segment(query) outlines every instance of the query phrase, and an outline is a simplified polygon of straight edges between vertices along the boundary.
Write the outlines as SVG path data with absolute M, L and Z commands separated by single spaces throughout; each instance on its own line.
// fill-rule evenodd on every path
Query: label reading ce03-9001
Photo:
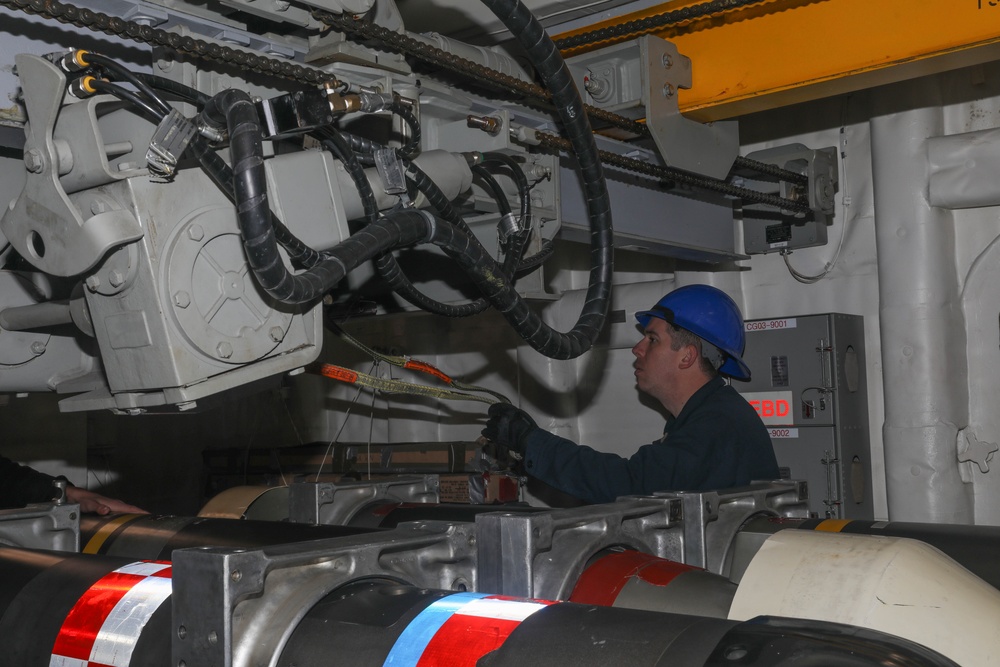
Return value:
M 762 331 L 769 331 L 789 329 L 794 329 L 797 325 L 796 318 L 786 318 L 784 319 L 758 320 L 745 321 L 745 332 Z

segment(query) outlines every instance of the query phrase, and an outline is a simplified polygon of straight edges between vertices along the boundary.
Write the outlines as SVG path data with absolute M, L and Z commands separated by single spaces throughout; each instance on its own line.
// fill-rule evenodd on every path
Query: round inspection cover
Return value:
M 229 207 L 207 207 L 195 211 L 177 226 L 167 248 L 163 265 L 168 273 L 161 283 L 167 286 L 166 302 L 185 339 L 201 353 L 218 362 L 234 364 L 245 364 L 261 358 L 272 352 L 284 339 L 292 319 L 292 313 L 278 310 L 279 304 L 267 295 L 257 284 L 245 256 L 234 213 Z

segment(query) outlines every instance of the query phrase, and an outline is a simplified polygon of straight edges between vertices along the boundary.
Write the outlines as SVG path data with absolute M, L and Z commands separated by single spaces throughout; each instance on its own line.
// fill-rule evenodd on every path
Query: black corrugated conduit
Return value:
M 281 260 L 270 221 L 260 133 L 255 108 L 249 96 L 244 91 L 228 90 L 212 98 L 205 106 L 202 120 L 214 126 L 220 126 L 223 117 L 229 132 L 232 157 L 233 188 L 237 204 L 237 215 L 249 264 L 259 284 L 272 297 L 284 303 L 300 304 L 322 297 L 351 271 L 363 263 L 395 248 L 430 242 L 454 253 L 473 256 L 471 265 L 464 256 L 457 258 L 463 266 L 479 267 L 475 282 L 479 285 L 502 280 L 499 267 L 488 254 L 476 248 L 478 242 L 459 230 L 447 234 L 454 226 L 436 219 L 432 214 L 418 211 L 397 211 L 366 227 L 327 252 L 315 266 L 300 274 L 290 274 Z
M 480 164 L 471 167 L 472 172 L 484 183 L 486 188 L 498 206 L 499 211 L 501 215 L 508 215 L 512 212 L 505 194 L 500 185 L 489 170 Z
M 411 283 L 394 257 L 389 253 L 375 259 L 374 263 L 380 275 L 399 296 L 416 307 L 441 316 L 458 318 L 471 316 L 483 312 L 492 305 L 482 296 L 466 304 L 446 304 L 433 299 L 420 291 Z M 360 192 L 366 207 L 366 217 L 369 224 L 378 218 L 378 211 L 370 208 L 375 206 L 374 197 L 359 158 L 371 158 L 370 153 L 383 147 L 370 140 L 347 133 L 328 128 L 319 133 L 332 142 L 327 146 L 337 158 L 342 160 Z M 437 185 L 416 163 L 403 159 L 407 177 L 427 199 L 429 203 L 445 221 L 456 226 L 474 240 L 474 234 Z M 502 269 L 505 276 L 511 279 L 518 268 L 517 261 L 523 251 L 523 239 L 520 246 L 506 256 Z M 497 194 L 506 205 L 506 198 L 499 189 Z M 354 151 L 357 146 L 363 153 Z
M 237 203 L 232 170 L 228 164 L 210 147 L 208 141 L 197 135 L 192 141 L 187 150 L 196 157 L 207 175 L 233 203 Z M 276 239 L 287 251 L 291 260 L 306 268 L 316 265 L 322 258 L 322 253 L 310 247 L 299 239 L 275 216 L 269 210 L 268 214 L 271 220 L 271 225 Z
M 519 0 L 481 0 L 504 24 L 525 50 L 532 64 L 550 92 L 565 133 L 573 146 L 582 172 L 591 230 L 591 266 L 589 284 L 583 309 L 577 322 L 567 334 L 560 333 L 545 325 L 523 300 L 507 295 L 490 299 L 527 343 L 546 356 L 558 359 L 574 358 L 588 350 L 603 328 L 610 301 L 613 269 L 612 224 L 610 202 L 596 145 L 583 104 L 572 78 L 557 48 L 531 13 Z
M 391 252 L 373 259 L 376 269 L 392 290 L 414 306 L 436 314 L 451 317 L 464 317 L 483 311 L 491 305 L 484 299 L 468 304 L 458 306 L 440 303 L 417 290 L 405 275 Z M 359 191 L 365 211 L 366 224 L 371 224 L 378 220 L 379 212 L 374 195 L 358 155 L 350 146 L 342 133 L 332 128 L 325 128 L 318 133 L 323 139 L 323 144 L 336 157 L 341 160 Z M 441 191 L 415 164 L 403 161 L 407 168 L 407 175 L 428 198 L 429 203 L 450 223 L 458 225 L 471 235 L 472 233 Z
M 423 211 L 397 211 L 368 226 L 335 247 L 310 269 L 294 276 L 285 267 L 278 252 L 268 204 L 260 134 L 254 105 L 245 91 L 228 90 L 210 99 L 201 115 L 207 123 L 228 128 L 233 159 L 233 186 L 237 204 L 237 214 L 248 262 L 262 288 L 274 298 L 287 303 L 303 303 L 319 298 L 361 263 L 395 248 L 431 241 L 449 252 L 525 341 L 543 355 L 559 359 L 572 359 L 589 349 L 603 326 L 610 298 L 613 267 L 610 204 L 594 140 L 578 92 L 559 53 L 534 17 L 518 0 L 482 0 L 519 39 L 550 91 L 567 135 L 576 150 L 583 177 L 591 223 L 592 266 L 590 284 L 581 316 L 571 331 L 562 334 L 545 324 L 520 297 L 500 266 L 471 235 Z
M 530 223 L 530 188 L 525 175 L 519 164 L 509 155 L 498 152 L 489 152 L 484 154 L 483 166 L 488 169 L 492 166 L 498 165 L 506 168 L 516 185 L 520 199 L 521 206 L 520 213 L 521 222 L 526 228 Z
M 402 157 L 410 159 L 414 157 L 420 152 L 421 128 L 418 119 L 410 106 L 396 99 L 387 107 L 391 112 L 400 117 L 409 128 L 410 132 L 409 136 L 404 144 L 398 150 L 398 154 Z

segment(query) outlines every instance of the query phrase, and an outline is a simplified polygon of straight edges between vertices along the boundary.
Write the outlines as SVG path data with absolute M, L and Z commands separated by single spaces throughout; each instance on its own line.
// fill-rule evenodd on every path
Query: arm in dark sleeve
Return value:
M 53 484 L 55 478 L 0 456 L 0 508 L 8 508 L 21 507 L 30 503 L 46 502 L 52 500 L 55 495 Z
M 703 418 L 693 420 L 682 430 L 669 435 L 667 439 L 642 446 L 633 456 L 627 459 L 615 454 L 597 451 L 539 429 L 529 436 L 526 450 L 525 463 L 528 473 L 554 487 L 590 503 L 613 502 L 618 496 L 634 494 L 649 494 L 659 491 L 702 490 L 732 486 L 734 459 L 732 451 L 737 438 L 725 420 L 716 420 L 707 415 Z

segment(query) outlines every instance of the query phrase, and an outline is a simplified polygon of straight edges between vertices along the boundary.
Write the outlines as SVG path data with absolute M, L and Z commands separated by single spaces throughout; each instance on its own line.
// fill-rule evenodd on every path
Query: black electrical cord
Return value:
M 392 290 L 410 304 L 434 314 L 449 317 L 467 317 L 484 311 L 490 306 L 489 302 L 481 297 L 466 304 L 446 304 L 433 299 L 416 288 L 404 273 L 397 260 L 390 252 L 373 260 L 379 274 Z M 441 190 L 415 163 L 404 160 L 407 178 L 424 194 L 429 204 L 437 210 L 447 222 L 455 225 L 472 236 L 472 232 Z M 332 137 L 336 136 L 334 155 L 341 158 L 361 193 L 363 202 L 371 201 L 371 205 L 375 207 L 374 196 L 368 198 L 371 188 L 359 159 L 360 155 L 353 150 L 345 138 L 347 134 L 331 129 L 323 131 Z M 381 147 L 374 143 L 351 135 L 353 144 L 372 150 Z M 366 202 L 369 224 L 379 215 L 376 207 L 373 216 Z
M 113 59 L 90 51 L 79 52 L 79 60 L 89 67 L 97 66 L 111 74 L 112 78 L 132 84 L 139 92 L 145 98 L 164 115 L 168 114 L 171 108 L 148 84 L 128 69 Z
M 535 254 L 522 260 L 514 277 L 519 279 L 533 272 L 542 266 L 554 253 L 555 249 L 553 240 L 549 239 L 542 243 L 542 248 Z
M 357 159 L 357 155 L 349 146 L 339 131 L 332 127 L 325 127 L 314 133 L 328 151 L 336 158 L 340 160 L 351 177 L 360 195 L 367 224 L 371 224 L 378 219 L 380 214 L 376 198 L 363 167 Z
M 407 105 L 397 100 L 390 104 L 386 108 L 403 119 L 409 129 L 409 136 L 403 145 L 395 149 L 396 155 L 402 159 L 413 159 L 419 152 L 419 146 L 421 139 L 421 130 L 419 122 L 412 109 Z M 376 151 L 387 148 L 381 144 L 366 138 L 341 130 L 341 135 L 348 143 L 352 150 L 358 154 L 358 159 L 368 166 L 374 164 L 374 155 Z
M 521 200 L 520 228 L 509 232 L 507 237 L 500 239 L 502 249 L 504 253 L 504 271 L 508 278 L 515 280 L 520 276 L 527 275 L 521 270 L 524 262 L 522 256 L 531 234 L 530 226 L 525 222 L 530 220 L 530 202 L 527 198 L 527 181 L 520 169 L 516 169 L 524 183 L 524 188 L 520 188 L 520 181 L 515 177 L 519 185 Z M 497 203 L 501 217 L 501 224 L 503 219 L 513 214 L 505 193 L 499 183 L 484 163 L 472 167 L 473 172 L 481 178 Z
M 513 158 L 506 154 L 498 152 L 489 152 L 484 154 L 484 166 L 488 169 L 493 165 L 500 165 L 506 167 L 517 188 L 521 205 L 521 219 L 522 225 L 527 226 L 530 222 L 530 187 L 526 177 L 521 167 Z
M 356 186 L 362 199 L 367 224 L 371 224 L 378 220 L 380 213 L 369 181 L 356 152 L 352 150 L 340 133 L 333 128 L 325 128 L 317 132 L 322 138 L 324 146 L 336 157 L 341 160 Z M 394 256 L 390 252 L 373 259 L 376 269 L 392 290 L 414 306 L 439 314 L 454 316 L 446 304 L 442 304 L 419 292 L 406 277 Z M 450 205 L 442 193 L 442 199 Z M 489 306 L 487 301 L 484 308 Z
M 591 269 L 585 303 L 577 322 L 568 333 L 560 333 L 550 328 L 519 298 L 511 298 L 506 294 L 490 299 L 526 342 L 545 356 L 558 359 L 574 358 L 587 351 L 596 339 L 604 325 L 610 302 L 613 270 L 612 224 L 610 202 L 597 149 L 584 106 L 566 65 L 554 44 L 528 9 L 518 0 L 482 0 L 504 24 L 525 50 L 532 65 L 551 93 L 554 106 L 576 153 L 582 174 L 591 227 Z
M 383 277 L 388 280 L 398 294 L 412 304 L 430 312 L 447 317 L 468 317 L 482 312 L 490 307 L 489 301 L 482 297 L 464 304 L 444 304 L 429 297 L 413 287 L 396 263 L 392 266 L 387 263 L 383 268 Z M 446 221 L 454 226 L 480 247 L 484 254 L 488 254 L 469 227 L 434 181 L 413 162 L 406 163 L 407 176 L 425 196 L 432 207 L 436 209 Z M 508 279 L 512 279 L 517 268 L 519 259 L 519 253 L 523 251 L 523 242 L 514 251 L 506 256 L 501 268 L 502 275 Z M 453 259 L 457 259 L 449 249 L 444 248 L 445 253 Z M 399 273 L 390 273 L 391 268 L 397 269 Z M 501 189 L 499 196 L 505 199 Z
M 167 113 L 158 109 L 140 94 L 116 84 L 93 77 L 89 77 L 88 85 L 96 91 L 112 95 L 127 103 L 137 112 L 144 116 L 155 124 L 159 124 Z
M 474 165 L 471 169 L 476 176 L 485 184 L 487 190 L 490 194 L 492 199 L 496 202 L 501 215 L 509 215 L 512 213 L 510 205 L 499 183 L 485 166 L 481 165 Z
M 213 150 L 206 139 L 197 135 L 187 149 L 199 162 L 204 171 L 233 204 L 238 204 L 236 192 L 234 188 L 232 168 Z M 280 220 L 269 211 L 272 226 L 278 243 L 288 251 L 290 259 L 300 265 L 307 268 L 314 266 L 322 259 L 323 254 L 307 245 L 295 236 Z
M 254 104 L 246 92 L 231 89 L 212 97 L 205 106 L 199 118 L 209 126 L 228 129 L 233 166 L 232 171 L 238 221 L 249 265 L 257 281 L 266 292 L 278 301 L 290 304 L 303 304 L 318 299 L 331 289 L 351 270 L 372 257 L 400 244 L 411 244 L 420 240 L 420 232 L 410 235 L 382 221 L 369 225 L 328 252 L 309 269 L 299 274 L 292 274 L 286 268 L 278 251 L 268 200 L 260 128 Z
M 208 95 L 192 87 L 161 76 L 146 73 L 136 72 L 132 72 L 133 75 L 152 89 L 168 93 L 180 99 L 191 103 L 200 109 L 207 103 L 211 96 Z
M 286 269 L 278 250 L 273 216 L 268 203 L 259 125 L 254 105 L 245 91 L 228 90 L 207 100 L 200 118 L 211 126 L 228 128 L 233 159 L 232 186 L 241 233 L 249 264 L 261 288 L 280 301 L 293 304 L 306 303 L 322 296 L 360 263 L 396 248 L 423 242 L 435 243 L 453 255 L 487 297 L 531 346 L 548 357 L 570 359 L 588 350 L 603 326 L 610 297 L 612 264 L 610 206 L 596 147 L 577 92 L 566 67 L 553 44 L 529 11 L 517 0 L 483 0 L 519 39 L 552 94 L 552 98 L 581 166 L 591 220 L 592 258 L 591 278 L 586 303 L 578 321 L 570 332 L 563 334 L 550 329 L 522 300 L 500 267 L 475 239 L 454 224 L 442 224 L 427 212 L 399 211 L 370 225 L 338 245 L 307 270 L 295 276 Z M 151 95 L 152 104 L 118 86 L 119 96 L 156 117 L 156 107 L 169 108 L 157 95 Z M 211 151 L 198 150 L 204 158 Z M 204 142 L 197 140 L 194 144 L 204 148 Z
M 262 288 L 275 298 L 286 303 L 304 303 L 320 297 L 360 263 L 394 248 L 428 241 L 453 252 L 459 264 L 528 344 L 548 357 L 570 359 L 588 350 L 603 326 L 609 300 L 612 269 L 610 207 L 594 141 L 578 95 L 561 57 L 530 13 L 516 0 L 484 0 L 522 41 L 536 67 L 552 91 L 560 116 L 576 149 L 583 174 L 592 224 L 592 269 L 586 304 L 577 324 L 566 334 L 554 331 L 533 313 L 479 242 L 454 225 L 440 223 L 425 211 L 398 211 L 366 227 L 331 250 L 318 265 L 296 276 L 289 273 L 282 263 L 270 223 L 259 126 L 252 101 L 244 91 L 228 90 L 212 98 L 201 113 L 204 121 L 219 128 L 224 123 L 230 134 L 238 218 L 249 264 Z
M 413 306 L 444 317 L 461 318 L 479 314 L 490 307 L 490 303 L 481 297 L 464 304 L 446 304 L 434 299 L 417 289 L 405 274 L 394 256 L 388 254 L 374 260 L 375 267 L 382 278 L 394 292 Z M 415 163 L 403 159 L 407 177 L 427 199 L 428 203 L 439 213 L 444 220 L 456 226 L 472 239 L 476 238 L 448 199 L 432 179 Z M 334 155 L 351 155 L 350 162 L 345 165 L 361 191 L 371 189 L 359 162 L 384 146 L 368 139 L 345 132 L 327 131 L 336 133 L 347 145 L 340 148 Z M 503 265 L 504 275 L 511 279 L 514 275 L 519 254 L 509 254 Z M 518 251 L 523 252 L 523 244 Z
M 391 112 L 399 117 L 405 122 L 409 129 L 409 136 L 406 142 L 397 150 L 397 154 L 404 158 L 411 159 L 417 155 L 420 151 L 421 133 L 421 126 L 412 108 L 397 99 L 396 99 L 387 107 Z
M 222 114 L 230 135 L 238 220 L 249 265 L 261 287 L 274 298 L 289 304 L 306 303 L 321 297 L 361 263 L 396 248 L 430 242 L 450 252 L 492 303 L 507 306 L 520 298 L 495 261 L 472 236 L 424 211 L 401 210 L 393 212 L 356 233 L 330 250 L 318 264 L 303 273 L 292 275 L 282 263 L 270 224 L 260 132 L 254 105 L 244 91 L 228 90 L 212 98 L 203 110 L 203 120 L 214 127 Z
M 531 234 L 531 205 L 530 194 L 531 186 L 528 182 L 526 176 L 519 163 L 507 154 L 499 152 L 489 152 L 484 154 L 482 166 L 487 169 L 498 166 L 502 167 L 515 183 L 518 193 L 520 204 L 520 217 L 519 224 L 522 230 L 516 234 L 508 242 L 507 253 L 516 255 L 519 259 L 515 277 L 521 277 L 540 267 L 544 261 L 549 258 L 553 252 L 540 253 L 528 258 L 522 258 L 523 253 Z M 529 267 L 527 271 L 522 269 Z
M 340 135 L 356 155 L 358 160 L 370 167 L 374 163 L 374 153 L 378 150 L 384 148 L 381 144 L 355 134 L 341 130 Z

